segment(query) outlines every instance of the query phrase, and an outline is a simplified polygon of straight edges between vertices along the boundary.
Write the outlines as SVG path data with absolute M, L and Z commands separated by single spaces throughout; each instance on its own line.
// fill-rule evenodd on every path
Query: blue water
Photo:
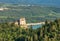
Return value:
M 33 30 L 34 29 L 41 28 L 42 26 L 42 24 L 38 25 L 32 25 Z M 30 27 L 31 27 L 31 26 L 30 25 Z

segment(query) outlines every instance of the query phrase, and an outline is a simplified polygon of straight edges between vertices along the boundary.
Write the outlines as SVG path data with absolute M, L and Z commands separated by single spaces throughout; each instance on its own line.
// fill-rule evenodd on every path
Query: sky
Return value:
M 53 5 L 60 6 L 60 0 L 0 0 L 0 3 L 13 3 L 17 4 L 15 3 L 24 4 L 36 4 L 41 5 L 39 4 L 48 5 Z

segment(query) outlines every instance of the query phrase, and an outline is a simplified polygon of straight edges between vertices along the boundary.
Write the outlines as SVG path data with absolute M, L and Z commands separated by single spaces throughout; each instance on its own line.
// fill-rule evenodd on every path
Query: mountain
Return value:
M 0 3 L 7 3 L 18 4 L 36 4 L 41 5 L 39 4 L 44 5 L 51 5 L 60 6 L 60 0 L 0 0 Z

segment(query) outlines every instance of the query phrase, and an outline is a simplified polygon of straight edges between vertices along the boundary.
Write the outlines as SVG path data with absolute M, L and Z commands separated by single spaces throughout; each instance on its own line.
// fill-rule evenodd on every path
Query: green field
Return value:
M 0 20 L 5 20 L 3 19 L 10 21 L 10 20 L 14 21 L 12 20 L 17 20 L 22 17 L 26 17 L 28 23 L 29 22 L 36 22 L 48 20 L 55 20 L 56 18 L 60 18 L 60 8 L 51 6 L 50 7 L 48 6 L 31 6 L 33 5 L 29 6 L 22 6 L 19 4 L 0 4 L 0 8 L 2 7 L 3 8 L 9 8 L 7 10 L 5 9 L 2 11 L 0 10 Z

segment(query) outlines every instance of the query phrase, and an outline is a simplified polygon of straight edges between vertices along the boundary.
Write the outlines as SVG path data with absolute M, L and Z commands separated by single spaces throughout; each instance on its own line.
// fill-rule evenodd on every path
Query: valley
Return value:
M 48 20 L 50 20 L 48 21 L 54 20 L 58 18 L 60 18 L 60 8 L 56 7 L 51 6 L 53 7 L 49 6 L 51 7 L 47 6 L 41 6 L 35 5 L 37 6 L 33 5 L 26 5 L 14 4 L 0 4 L 0 9 L 1 7 L 6 9 L 0 10 L 0 22 L 6 21 L 10 22 L 8 21 L 13 21 L 17 20 L 22 17 L 25 17 L 27 21 L 27 22 L 31 23 L 32 21 L 32 23 L 37 22 Z

